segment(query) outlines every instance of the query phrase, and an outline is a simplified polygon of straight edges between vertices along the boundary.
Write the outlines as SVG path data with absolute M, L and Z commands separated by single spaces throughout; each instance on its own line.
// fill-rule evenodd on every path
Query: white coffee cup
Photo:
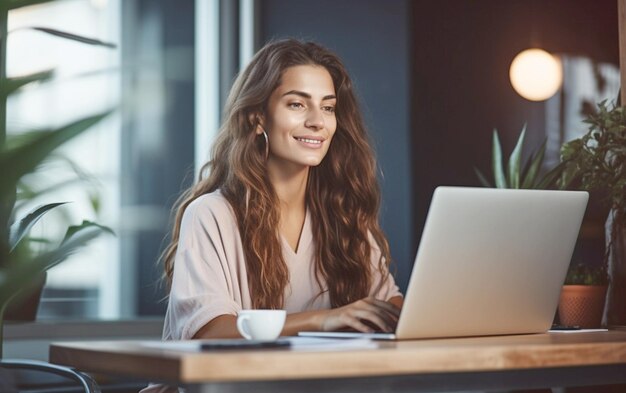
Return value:
M 286 310 L 243 310 L 239 312 L 237 320 L 237 328 L 240 334 L 245 338 L 249 340 L 274 340 L 279 337 L 284 325 L 286 317 Z

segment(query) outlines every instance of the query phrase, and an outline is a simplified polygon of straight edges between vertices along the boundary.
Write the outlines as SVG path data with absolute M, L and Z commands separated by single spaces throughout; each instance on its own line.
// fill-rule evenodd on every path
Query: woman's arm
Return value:
M 395 330 L 402 302 L 402 297 L 398 296 L 392 298 L 387 302 L 371 298 L 365 298 L 345 306 L 328 310 L 318 310 L 288 314 L 281 335 L 286 336 L 296 335 L 301 331 L 334 331 L 347 328 L 362 332 L 372 332 L 376 330 L 391 332 Z M 241 338 L 236 326 L 237 317 L 232 315 L 222 315 L 213 319 L 196 332 L 193 338 Z

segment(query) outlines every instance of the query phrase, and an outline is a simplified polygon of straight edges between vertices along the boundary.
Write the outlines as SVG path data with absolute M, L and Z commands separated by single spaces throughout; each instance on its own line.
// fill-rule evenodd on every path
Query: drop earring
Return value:
M 265 158 L 267 161 L 269 154 L 269 139 L 267 134 L 265 130 L 264 129 L 262 133 L 265 139 Z

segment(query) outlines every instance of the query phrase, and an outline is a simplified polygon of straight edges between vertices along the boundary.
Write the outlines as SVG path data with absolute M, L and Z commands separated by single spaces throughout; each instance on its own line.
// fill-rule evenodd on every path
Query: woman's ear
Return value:
M 265 131 L 264 122 L 264 116 L 258 113 L 252 113 L 254 114 L 250 114 L 250 123 L 254 125 L 255 129 L 255 134 L 260 135 Z

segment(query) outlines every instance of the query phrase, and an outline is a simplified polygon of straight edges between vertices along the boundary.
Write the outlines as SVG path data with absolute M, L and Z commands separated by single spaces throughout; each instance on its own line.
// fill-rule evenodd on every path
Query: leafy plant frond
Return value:
M 528 189 L 535 188 L 536 183 L 536 179 L 544 159 L 547 141 L 545 139 L 536 155 L 530 157 L 528 161 L 529 165 L 527 172 L 524 175 L 521 188 Z
M 586 134 L 563 145 L 561 149 L 561 159 L 568 162 L 564 175 L 560 181 L 565 184 L 570 184 L 574 180 L 579 179 L 581 190 L 594 191 L 602 195 L 607 195 L 606 204 L 626 217 L 626 107 L 617 106 L 616 104 L 609 105 L 606 100 L 597 104 L 597 111 L 589 115 L 584 122 L 590 125 Z M 621 224 L 626 225 L 626 219 Z
M 498 134 L 497 130 L 494 129 L 493 134 L 493 140 L 492 163 L 492 168 L 494 176 L 495 184 L 497 188 L 507 188 L 507 183 L 503 168 L 502 159 L 502 152 Z
M 554 187 L 565 168 L 565 165 L 558 165 L 541 178 L 538 177 L 544 161 L 547 141 L 546 139 L 537 151 L 531 153 L 528 159 L 524 163 L 522 160 L 522 151 L 526 133 L 526 125 L 524 125 L 517 140 L 516 144 L 508 159 L 506 174 L 505 174 L 502 151 L 498 131 L 494 129 L 492 140 L 492 165 L 494 184 L 496 188 L 517 188 L 532 189 L 541 188 L 545 189 Z M 480 171 L 475 168 L 476 174 L 481 184 L 486 187 L 492 187 L 491 183 Z
M 5 5 L 9 10 L 13 10 L 24 7 L 41 4 L 48 3 L 56 0 L 3 0 L 3 2 L 7 5 Z
M 33 30 L 42 32 L 51 35 L 74 41 L 75 41 L 90 45 L 106 47 L 111 48 L 116 48 L 115 44 L 107 42 L 92 38 L 86 37 L 72 33 L 50 28 L 35 26 L 28 27 L 23 27 L 16 29 L 10 32 L 14 32 L 20 30 Z
M 105 232 L 114 235 L 114 232 L 109 227 L 103 226 L 94 222 L 86 220 L 82 220 L 84 221 L 79 225 L 70 226 L 67 230 L 61 245 L 70 242 L 74 238 L 84 232 L 91 231 L 95 229 L 99 230 L 101 232 Z
M 561 162 L 551 170 L 542 177 L 538 182 L 535 188 L 540 189 L 546 189 L 557 182 L 558 178 L 560 177 L 567 165 L 567 162 Z
M 10 240 L 9 242 L 12 252 L 21 240 L 39 220 L 42 216 L 51 210 L 57 207 L 67 203 L 68 202 L 59 202 L 57 203 L 52 203 L 45 205 L 39 207 L 35 209 L 21 220 L 17 225 L 15 229 L 11 231 Z
M 508 183 L 511 188 L 520 188 L 520 179 L 521 157 L 522 149 L 526 131 L 526 125 L 524 125 L 517 142 L 515 147 L 512 152 L 508 164 Z
M 479 180 L 483 186 L 489 188 L 493 187 L 486 177 L 481 171 L 474 167 L 474 170 Z
M 48 70 L 40 72 L 20 77 L 11 78 L 7 78 L 5 86 L 2 93 L 4 96 L 8 96 L 25 85 L 36 82 L 40 82 L 48 80 L 52 78 L 54 74 L 53 70 Z

